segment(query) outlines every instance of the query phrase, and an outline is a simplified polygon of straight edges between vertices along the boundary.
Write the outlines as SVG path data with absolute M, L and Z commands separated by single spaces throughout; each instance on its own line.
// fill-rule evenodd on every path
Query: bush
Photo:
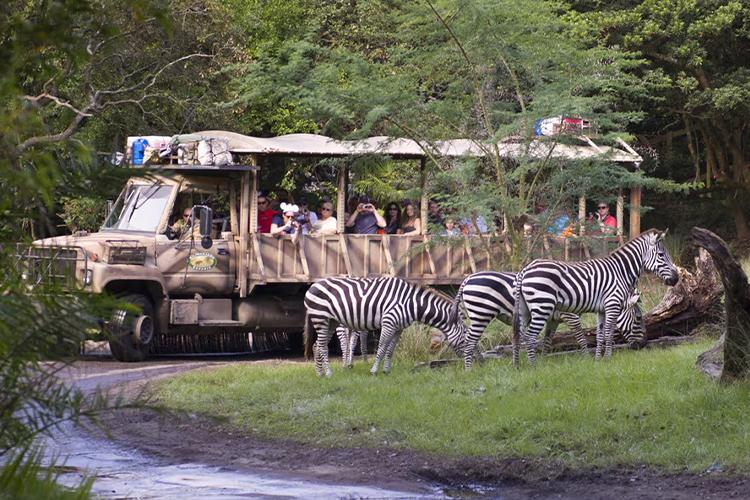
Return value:
M 62 200 L 63 213 L 58 214 L 62 219 L 69 230 L 72 232 L 83 230 L 92 232 L 98 230 L 102 223 L 106 214 L 106 200 L 96 197 L 64 197 Z

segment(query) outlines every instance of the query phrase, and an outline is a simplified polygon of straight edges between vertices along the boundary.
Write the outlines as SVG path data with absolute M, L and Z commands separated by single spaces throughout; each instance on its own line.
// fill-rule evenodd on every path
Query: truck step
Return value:
M 199 326 L 204 327 L 231 327 L 242 326 L 245 324 L 239 321 L 233 320 L 229 320 L 219 319 L 217 320 L 201 320 L 198 322 Z

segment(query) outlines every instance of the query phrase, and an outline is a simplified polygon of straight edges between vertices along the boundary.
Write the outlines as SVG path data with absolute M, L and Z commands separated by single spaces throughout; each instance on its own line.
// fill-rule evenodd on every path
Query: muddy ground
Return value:
M 719 471 L 696 474 L 666 474 L 644 467 L 637 468 L 574 470 L 562 464 L 543 460 L 479 458 L 447 458 L 394 449 L 323 448 L 282 440 L 271 440 L 245 435 L 221 422 L 195 415 L 158 413 L 148 410 L 126 410 L 104 416 L 103 421 L 114 441 L 163 458 L 173 463 L 200 462 L 236 470 L 265 471 L 269 473 L 290 473 L 325 481 L 378 486 L 428 495 L 437 483 L 447 495 L 462 497 L 543 498 L 693 499 L 750 498 L 750 477 L 736 476 Z

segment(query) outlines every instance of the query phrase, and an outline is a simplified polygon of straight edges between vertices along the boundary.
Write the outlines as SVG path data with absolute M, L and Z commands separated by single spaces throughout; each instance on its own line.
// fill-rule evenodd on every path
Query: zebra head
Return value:
M 675 285 L 679 279 L 679 274 L 664 244 L 664 238 L 667 233 L 667 229 L 663 232 L 659 231 L 654 231 L 644 234 L 646 246 L 643 256 L 643 262 L 646 270 L 655 274 L 669 286 Z
M 645 336 L 645 324 L 640 304 L 641 293 L 637 290 L 628 298 L 620 315 L 617 321 L 617 327 L 623 335 L 631 348 L 638 348 L 643 347 Z

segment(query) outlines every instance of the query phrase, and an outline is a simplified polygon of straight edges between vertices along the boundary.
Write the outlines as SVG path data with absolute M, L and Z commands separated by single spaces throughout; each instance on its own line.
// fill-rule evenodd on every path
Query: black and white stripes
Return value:
M 611 356 L 615 323 L 633 292 L 640 274 L 645 270 L 654 273 L 670 286 L 677 283 L 679 275 L 663 243 L 665 232 L 649 230 L 624 245 L 605 258 L 573 263 L 542 260 L 536 260 L 525 267 L 518 275 L 516 281 L 516 299 L 513 317 L 513 364 L 518 365 L 519 349 L 519 336 L 525 342 L 530 363 L 535 363 L 536 337 L 555 311 L 576 313 L 597 312 L 601 333 L 597 335 L 596 357 Z
M 513 288 L 517 273 L 486 271 L 472 274 L 463 281 L 456 296 L 454 314 L 458 316 L 458 310 L 462 304 L 470 323 L 469 331 L 464 345 L 465 351 L 465 369 L 471 369 L 474 351 L 488 324 L 495 318 L 510 325 L 515 301 Z M 639 293 L 629 298 L 628 303 L 618 318 L 617 327 L 632 346 L 643 340 L 645 329 L 642 316 L 638 303 Z M 587 343 L 579 316 L 573 313 L 555 312 L 547 325 L 545 332 L 545 346 L 547 346 L 559 323 L 564 322 L 575 335 L 581 349 L 586 351 Z
M 451 314 L 452 302 L 436 293 L 413 285 L 401 279 L 392 277 L 355 278 L 340 277 L 325 279 L 315 283 L 305 294 L 305 304 L 307 311 L 305 330 L 305 349 L 307 357 L 312 353 L 313 333 L 317 335 L 315 355 L 316 372 L 320 375 L 332 375 L 328 360 L 328 342 L 333 332 L 332 320 L 354 331 L 381 331 L 376 358 L 370 373 L 376 374 L 382 360 L 384 373 L 390 371 L 391 357 L 403 329 L 414 322 L 421 322 L 439 329 L 445 334 L 448 342 L 457 352 L 461 352 L 466 329 L 462 322 L 454 320 Z

